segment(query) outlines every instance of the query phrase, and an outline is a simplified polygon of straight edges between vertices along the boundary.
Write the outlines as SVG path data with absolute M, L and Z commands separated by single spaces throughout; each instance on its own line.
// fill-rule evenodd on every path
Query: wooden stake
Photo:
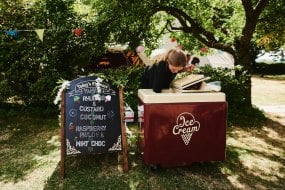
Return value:
M 65 92 L 63 91 L 61 95 L 61 135 L 60 133 L 61 139 L 61 153 L 60 170 L 60 176 L 62 180 L 65 178 L 65 154 L 66 150 L 65 139 Z
M 121 122 L 121 126 L 122 142 L 123 159 L 123 170 L 125 173 L 128 172 L 129 168 L 128 170 L 128 166 L 127 149 L 127 145 L 126 128 L 124 122 L 124 108 L 123 93 L 123 89 L 121 88 L 119 88 L 120 107 Z

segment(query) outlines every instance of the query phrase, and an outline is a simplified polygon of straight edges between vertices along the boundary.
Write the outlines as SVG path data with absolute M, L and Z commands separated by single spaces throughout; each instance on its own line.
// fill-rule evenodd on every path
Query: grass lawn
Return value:
M 166 168 L 153 172 L 144 163 L 134 140 L 128 147 L 128 155 L 130 171 L 126 173 L 121 172 L 120 167 L 117 161 L 118 158 L 117 153 L 94 155 L 71 156 L 66 158 L 66 178 L 64 181 L 60 180 L 60 167 L 59 163 L 60 157 L 59 129 L 57 116 L 50 116 L 44 117 L 36 115 L 15 115 L 7 117 L 0 117 L 0 189 L 15 189 L 19 190 L 28 189 L 43 189 L 47 190 L 64 189 L 120 189 L 124 190 L 129 189 L 204 189 L 284 189 L 285 185 L 285 148 L 284 127 L 272 118 L 268 118 L 261 126 L 253 127 L 249 127 L 229 126 L 227 133 L 227 145 L 226 152 L 227 158 L 225 162 L 217 162 L 195 163 L 184 167 Z M 130 129 L 136 132 L 136 125 L 132 125 Z

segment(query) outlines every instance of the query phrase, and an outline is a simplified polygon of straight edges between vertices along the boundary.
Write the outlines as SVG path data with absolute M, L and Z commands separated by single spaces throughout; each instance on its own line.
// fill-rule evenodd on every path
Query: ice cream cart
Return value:
M 162 93 L 156 93 L 151 89 L 138 89 L 139 106 L 138 111 L 140 132 L 139 139 L 140 148 L 145 163 L 150 165 L 171 166 L 180 166 L 189 164 L 194 162 L 215 161 L 221 161 L 225 160 L 227 116 L 227 104 L 225 94 L 221 92 L 181 93 L 175 93 L 171 90 L 163 90 Z

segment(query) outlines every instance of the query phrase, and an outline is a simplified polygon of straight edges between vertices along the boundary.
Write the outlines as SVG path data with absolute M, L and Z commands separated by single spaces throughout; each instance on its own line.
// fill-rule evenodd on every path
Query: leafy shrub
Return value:
M 12 37 L 4 33 L 0 35 L 0 104 L 6 102 L 9 98 L 13 97 L 20 100 L 25 105 L 40 105 L 44 107 L 48 105 L 52 105 L 52 100 L 54 96 L 52 89 L 56 86 L 56 82 L 61 78 L 69 80 L 76 78 L 79 73 L 77 68 L 81 65 L 87 64 L 92 54 L 96 53 L 96 48 L 100 49 L 93 44 L 96 33 L 93 26 L 80 18 L 73 10 L 73 6 L 74 0 L 67 1 L 65 0 L 52 0 L 44 1 L 40 0 L 34 3 L 27 3 L 20 1 L 7 1 L 1 5 L 0 21 L 3 16 L 4 22 L 0 22 L 2 30 L 19 29 L 30 29 L 45 28 L 43 42 L 39 40 L 35 32 L 31 31 L 21 31 L 18 37 Z M 72 29 L 83 27 L 84 31 L 80 37 L 73 34 Z
M 212 78 L 208 81 L 221 81 L 222 86 L 222 90 L 221 91 L 225 92 L 227 101 L 228 101 L 229 105 L 244 105 L 245 103 L 245 97 L 244 92 L 249 89 L 247 89 L 247 85 L 245 85 L 249 80 L 250 82 L 250 75 L 245 71 L 243 71 L 241 67 L 236 67 L 235 69 L 219 68 L 211 68 L 210 66 L 206 66 L 201 68 L 200 72 L 207 76 L 209 76 Z M 235 73 L 239 73 L 238 75 Z
M 4 79 L 0 81 L 0 102 L 4 102 L 6 100 L 10 97 L 11 97 L 11 94 L 9 86 L 8 80 Z
M 205 67 L 201 67 L 195 72 L 203 74 L 206 76 L 210 76 L 212 78 L 207 82 L 214 81 L 221 81 L 222 86 L 222 90 L 220 90 L 226 94 L 226 99 L 228 103 L 228 119 L 229 125 L 250 126 L 259 126 L 265 120 L 265 116 L 261 111 L 256 108 L 247 105 L 245 101 L 245 95 L 244 91 L 248 90 L 245 83 L 250 81 L 250 75 L 246 72 L 240 67 L 236 67 L 235 69 L 231 69 L 213 68 L 209 66 Z M 130 67 L 126 66 L 123 66 L 118 68 L 114 69 L 101 70 L 92 74 L 99 76 L 103 78 L 107 78 L 112 81 L 118 86 L 122 86 L 124 89 L 124 99 L 132 108 L 137 115 L 137 91 L 139 88 L 144 67 L 142 66 L 134 66 Z M 234 73 L 240 73 L 237 75 Z
M 201 73 L 206 76 L 210 76 L 212 78 L 208 81 L 221 81 L 221 91 L 226 94 L 226 99 L 228 103 L 228 120 L 230 125 L 239 125 L 241 126 L 252 125 L 256 126 L 264 122 L 265 118 L 264 114 L 258 109 L 248 105 L 245 101 L 246 101 L 245 94 L 244 92 L 248 91 L 248 85 L 244 84 L 251 81 L 251 76 L 240 67 L 238 66 L 234 69 L 212 68 L 209 66 L 205 66 L 196 72 Z
M 254 74 L 269 75 L 269 74 L 274 75 L 280 75 L 285 74 L 285 65 L 284 63 L 272 64 L 258 63 L 257 65 L 257 62 L 253 68 L 253 72 Z
M 124 92 L 124 101 L 130 105 L 135 112 L 136 112 L 138 100 L 137 97 L 137 93 L 141 83 L 141 77 L 144 69 L 144 65 L 135 65 L 131 66 L 123 66 L 116 68 L 107 69 L 101 70 L 97 70 L 99 71 L 92 73 L 95 75 L 110 80 L 116 85 L 123 88 Z

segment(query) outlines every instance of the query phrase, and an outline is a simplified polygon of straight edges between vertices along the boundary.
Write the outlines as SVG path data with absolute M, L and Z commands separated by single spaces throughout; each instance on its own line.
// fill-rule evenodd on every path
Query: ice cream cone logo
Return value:
M 190 141 L 191 137 L 193 133 L 187 133 L 185 134 L 181 134 L 181 136 L 186 146 L 187 145 L 188 145 Z
M 177 116 L 176 124 L 173 128 L 173 131 L 172 131 L 174 135 L 180 135 L 182 139 L 186 146 L 188 145 L 194 132 L 198 132 L 200 128 L 200 124 L 199 122 L 195 120 L 194 116 L 190 113 L 186 112 L 184 112 Z

